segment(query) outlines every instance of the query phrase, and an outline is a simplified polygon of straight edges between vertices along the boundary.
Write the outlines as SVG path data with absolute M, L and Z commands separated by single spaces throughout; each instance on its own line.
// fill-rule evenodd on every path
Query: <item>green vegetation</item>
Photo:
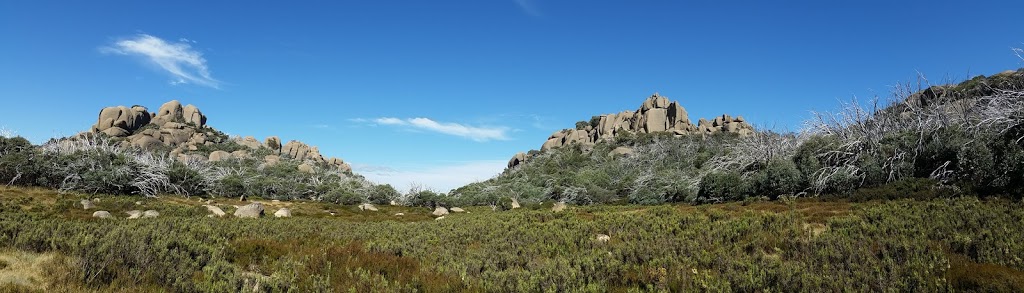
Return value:
M 838 112 L 817 114 L 808 124 L 808 129 L 800 133 L 781 133 L 762 131 L 743 137 L 723 133 L 704 135 L 676 136 L 666 133 L 641 133 L 617 135 L 614 140 L 599 142 L 592 146 L 576 144 L 542 152 L 531 151 L 526 162 L 492 179 L 468 185 L 453 191 L 447 201 L 468 205 L 492 204 L 502 198 L 516 198 L 523 202 L 563 201 L 576 204 L 607 203 L 657 204 L 669 202 L 702 203 L 815 195 L 863 200 L 886 198 L 948 198 L 962 195 L 1001 196 L 1019 199 L 1024 188 L 1024 71 L 1012 71 L 989 77 L 978 77 L 953 86 L 931 87 L 915 93 L 898 94 L 887 107 L 847 103 Z M 617 156 L 612 150 L 629 147 L 633 154 Z M 576 122 L 577 129 L 593 125 L 593 120 Z
M 436 222 L 428 216 L 429 208 L 386 207 L 380 212 L 358 212 L 354 207 L 304 201 L 284 203 L 301 212 L 293 219 L 206 218 L 199 202 L 176 197 L 146 199 L 142 206 L 161 210 L 161 218 L 94 220 L 76 204 L 83 194 L 60 195 L 44 189 L 0 188 L 0 251 L 52 256 L 38 280 L 25 284 L 2 284 L 4 290 L 93 291 L 144 291 L 236 292 L 249 289 L 259 292 L 302 291 L 546 292 L 557 291 L 615 292 L 636 291 L 921 291 L 1024 291 L 1024 232 L 1020 229 L 1024 215 L 1024 202 L 969 198 L 881 201 L 856 203 L 802 199 L 784 202 L 751 201 L 699 206 L 581 206 L 557 214 L 545 209 L 494 211 L 486 207 L 469 207 L 470 213 L 454 214 Z M 102 195 L 98 207 L 116 212 L 136 206 L 131 197 Z M 346 215 L 325 216 L 321 209 L 333 209 Z M 608 242 L 597 241 L 598 233 L 611 236 Z M 391 215 L 403 211 L 405 218 Z

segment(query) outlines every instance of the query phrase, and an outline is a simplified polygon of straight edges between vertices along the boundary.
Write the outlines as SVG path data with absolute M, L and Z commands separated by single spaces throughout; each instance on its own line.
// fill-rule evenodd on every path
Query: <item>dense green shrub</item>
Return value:
M 699 185 L 698 194 L 699 200 L 704 201 L 739 200 L 743 199 L 744 195 L 747 194 L 747 190 L 744 190 L 744 184 L 741 175 L 731 172 L 725 173 L 712 173 L 704 176 Z
M 792 161 L 777 159 L 771 161 L 762 169 L 755 172 L 746 180 L 746 184 L 749 185 L 748 190 L 752 196 L 765 196 L 774 199 L 781 195 L 789 195 L 794 194 L 803 189 L 806 184 L 800 171 Z
M 368 193 L 368 201 L 375 204 L 387 204 L 396 199 L 400 196 L 400 193 L 393 187 L 389 184 L 382 184 L 371 187 Z

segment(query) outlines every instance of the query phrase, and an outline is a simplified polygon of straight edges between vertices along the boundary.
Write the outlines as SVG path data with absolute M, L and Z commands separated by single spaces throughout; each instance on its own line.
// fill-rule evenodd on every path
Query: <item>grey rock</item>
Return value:
M 292 215 L 289 209 L 287 208 L 282 208 L 280 209 L 274 213 L 274 217 L 280 218 L 283 217 L 291 217 Z
M 264 207 L 261 203 L 255 202 L 256 203 L 251 203 L 247 205 L 239 207 L 234 213 L 234 217 L 245 218 L 258 218 L 264 216 Z
M 437 216 L 441 216 L 448 215 L 449 213 L 448 209 L 447 209 L 443 207 L 439 206 L 435 208 L 435 209 L 432 213 L 432 215 Z
M 133 210 L 125 212 L 128 216 L 127 218 L 130 219 L 137 219 L 142 217 L 143 216 L 143 212 L 139 210 Z

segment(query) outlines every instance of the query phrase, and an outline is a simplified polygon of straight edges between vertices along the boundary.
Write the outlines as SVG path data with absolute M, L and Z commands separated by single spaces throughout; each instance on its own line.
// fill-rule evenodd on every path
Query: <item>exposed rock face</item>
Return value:
M 97 122 L 92 129 L 93 133 L 102 132 L 111 136 L 120 137 L 126 136 L 145 125 L 150 123 L 151 115 L 145 107 L 139 106 L 134 106 L 130 108 L 123 106 L 118 106 L 114 107 L 108 107 L 101 110 Z
M 285 144 L 282 148 L 282 155 L 296 160 L 303 161 L 308 160 L 316 162 L 323 162 L 324 159 L 317 148 L 298 141 L 292 140 Z
M 262 145 L 258 140 L 251 136 L 248 136 L 244 138 L 237 141 L 238 144 L 245 146 L 251 149 L 258 149 L 263 146 Z
M 112 218 L 112 215 L 107 211 L 97 211 L 92 214 L 92 217 L 97 218 L 103 219 L 107 219 Z
M 234 213 L 234 217 L 245 218 L 261 218 L 264 214 L 264 207 L 261 203 L 255 202 L 257 203 L 252 203 L 238 208 Z
M 277 218 L 286 217 L 290 217 L 292 216 L 290 210 L 287 208 L 282 208 L 280 209 L 274 213 L 274 217 L 279 217 Z
M 510 168 L 517 166 L 526 162 L 527 158 L 527 157 L 526 153 L 520 152 L 513 156 L 508 163 L 507 167 Z
M 748 135 L 754 133 L 754 128 L 741 117 L 732 118 L 726 114 L 716 118 L 712 121 L 700 119 L 697 125 L 691 123 L 687 111 L 677 102 L 672 101 L 656 93 L 646 99 L 636 111 L 626 111 L 619 113 L 602 115 L 597 117 L 587 126 L 582 129 L 566 129 L 555 132 L 541 145 L 541 151 L 546 151 L 568 145 L 580 145 L 585 150 L 592 149 L 593 145 L 599 142 L 613 140 L 616 136 L 628 133 L 662 133 L 667 132 L 678 136 L 698 134 L 709 134 L 721 132 Z M 519 152 L 509 162 L 508 167 L 513 168 L 522 164 L 529 160 L 529 156 Z
M 209 161 L 214 162 L 224 160 L 226 160 L 233 157 L 232 156 L 231 154 L 225 151 L 221 151 L 219 150 L 217 151 L 211 152 L 208 159 Z
M 280 153 L 282 147 L 280 138 L 276 136 L 270 136 L 265 139 L 265 141 L 264 145 L 277 153 Z
M 200 127 L 205 126 L 207 117 L 196 107 L 190 104 L 182 108 L 182 112 L 183 118 L 185 123 L 192 123 L 192 124 Z
M 223 134 L 207 126 L 207 116 L 194 105 L 183 105 L 175 99 L 160 106 L 158 110 L 152 113 L 142 106 L 114 106 L 101 109 L 97 121 L 89 131 L 73 137 L 79 139 L 87 138 L 94 134 L 102 133 L 120 142 L 121 146 L 153 150 L 170 148 L 170 154 L 181 161 L 196 160 L 218 161 L 232 158 L 243 159 L 251 158 L 251 153 L 270 151 L 271 155 L 265 157 L 267 165 L 272 165 L 282 160 L 294 160 L 312 167 L 319 167 L 348 173 L 352 173 L 351 166 L 339 158 L 325 158 L 316 147 L 294 140 L 283 146 L 278 136 L 269 136 L 262 142 L 251 136 L 229 139 Z M 235 142 L 249 149 L 229 153 L 222 151 L 211 151 L 207 147 L 230 142 Z

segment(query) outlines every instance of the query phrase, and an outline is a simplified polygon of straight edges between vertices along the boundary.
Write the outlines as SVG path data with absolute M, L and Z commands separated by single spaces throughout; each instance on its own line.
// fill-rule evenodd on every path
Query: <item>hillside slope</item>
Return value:
M 470 184 L 454 191 L 450 200 L 484 204 L 499 204 L 516 199 L 527 202 L 559 201 L 576 204 L 623 203 L 653 204 L 679 201 L 695 203 L 823 195 L 861 199 L 907 197 L 928 198 L 967 195 L 1001 195 L 1019 198 L 1024 190 L 1024 71 L 1019 70 L 978 77 L 956 84 L 926 87 L 912 92 L 897 92 L 891 100 L 865 104 L 855 101 L 842 104 L 836 112 L 818 113 L 801 133 L 780 133 L 754 130 L 741 118 L 720 117 L 710 122 L 703 120 L 695 127 L 685 121 L 685 110 L 657 95 L 648 98 L 638 111 L 593 117 L 590 123 L 580 121 L 576 128 L 555 132 L 539 150 L 514 155 L 504 173 L 487 181 Z

